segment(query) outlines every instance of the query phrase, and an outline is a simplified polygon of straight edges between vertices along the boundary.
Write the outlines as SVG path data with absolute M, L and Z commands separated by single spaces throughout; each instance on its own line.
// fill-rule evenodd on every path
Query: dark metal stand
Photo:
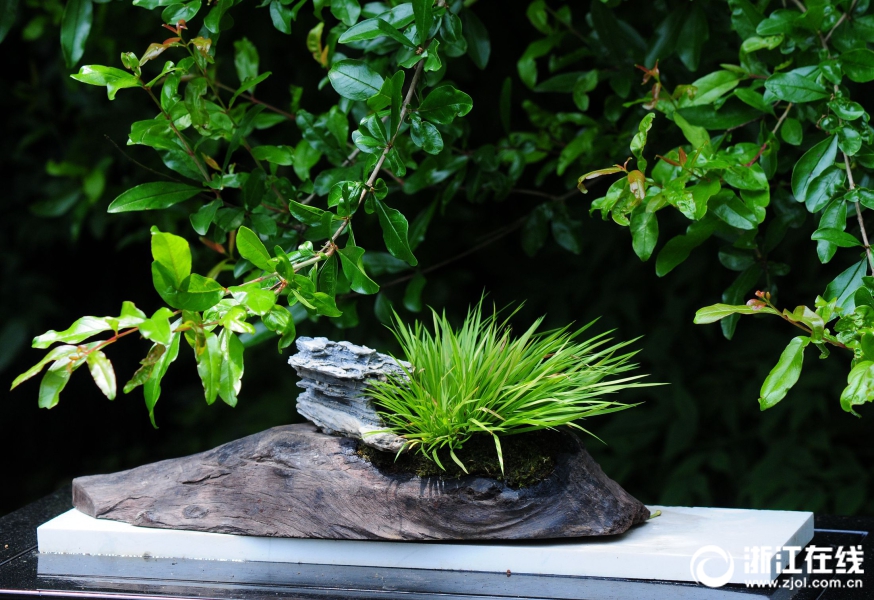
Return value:
M 820 588 L 807 587 L 814 581 L 811 577 L 781 578 L 776 589 L 752 589 L 731 585 L 717 589 L 686 583 L 559 576 L 540 576 L 499 573 L 457 572 L 391 568 L 385 569 L 255 562 L 234 562 L 62 555 L 40 555 L 37 551 L 36 527 L 71 508 L 69 487 L 0 519 L 0 597 L 37 595 L 67 598 L 216 598 L 229 599 L 294 598 L 305 599 L 402 598 L 413 600 L 428 598 L 462 599 L 539 598 L 545 599 L 626 598 L 637 600 L 714 600 L 718 599 L 827 600 L 850 598 L 874 598 L 874 537 L 867 534 L 874 530 L 874 517 L 816 517 L 816 533 L 811 545 L 821 546 L 862 545 L 865 557 L 862 575 L 842 576 L 815 575 Z M 837 581 L 862 578 L 861 589 L 838 589 Z

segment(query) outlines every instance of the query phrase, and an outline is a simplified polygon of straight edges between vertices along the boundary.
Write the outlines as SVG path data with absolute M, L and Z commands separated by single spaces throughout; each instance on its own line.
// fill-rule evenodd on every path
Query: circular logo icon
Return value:
M 721 587 L 728 583 L 734 573 L 734 559 L 724 549 L 715 545 L 709 545 L 701 548 L 695 552 L 690 561 L 690 571 L 695 581 L 711 588 Z

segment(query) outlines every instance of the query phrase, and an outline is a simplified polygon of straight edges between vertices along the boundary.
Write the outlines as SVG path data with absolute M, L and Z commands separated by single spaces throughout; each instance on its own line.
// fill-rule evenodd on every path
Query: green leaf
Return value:
M 386 205 L 381 201 L 374 198 L 377 213 L 383 233 L 383 237 L 388 251 L 395 257 L 405 261 L 413 267 L 418 263 L 410 248 L 408 237 L 408 223 L 406 218 L 397 210 Z
M 50 409 L 58 404 L 60 394 L 70 379 L 73 366 L 68 358 L 63 358 L 54 362 L 52 366 L 48 369 L 41 380 L 38 398 L 38 403 L 40 408 Z
M 319 314 L 329 317 L 338 317 L 342 316 L 342 312 L 337 308 L 334 297 L 322 292 L 315 292 L 310 300 L 313 305 Z
M 644 173 L 648 162 L 642 157 L 643 150 L 646 144 L 648 133 L 652 126 L 652 123 L 655 117 L 655 113 L 647 113 L 640 122 L 638 126 L 638 131 L 634 136 L 630 144 L 630 150 L 637 160 L 638 164 L 638 169 Z
M 154 414 L 154 410 L 161 393 L 161 382 L 170 364 L 177 358 L 181 333 L 177 331 L 173 333 L 171 343 L 157 359 L 151 367 L 148 374 L 148 379 L 143 383 L 145 402 L 149 413 L 149 417 L 153 427 L 157 428 Z M 178 320 L 174 325 L 174 328 L 179 322 Z M 125 386 L 126 391 L 130 383 Z
M 761 112 L 774 115 L 774 109 L 772 105 L 764 100 L 763 94 L 750 88 L 738 88 L 734 90 L 734 95 L 743 102 Z
M 416 45 L 399 31 L 396 25 L 392 24 L 383 18 L 386 14 L 373 18 L 367 19 L 353 26 L 347 30 L 339 37 L 338 41 L 343 44 L 374 39 L 384 36 L 389 37 L 408 47 L 415 49 Z M 406 4 L 407 8 L 411 5 Z M 410 17 L 412 21 L 412 13 Z
M 342 96 L 353 100 L 364 101 L 378 93 L 384 81 L 382 77 L 361 60 L 351 59 L 346 59 L 334 63 L 328 74 L 329 79 L 336 92 Z
M 798 202 L 805 202 L 808 195 L 808 190 L 812 181 L 830 166 L 834 164 L 837 152 L 838 141 L 836 136 L 830 136 L 809 149 L 794 166 L 791 181 L 792 192 Z
M 853 235 L 836 228 L 822 228 L 815 231 L 811 236 L 811 240 L 824 240 L 837 246 L 847 248 L 851 247 L 862 246 L 862 243 Z
M 344 274 L 349 281 L 352 290 L 365 295 L 378 293 L 380 287 L 366 275 L 362 261 L 362 257 L 364 254 L 364 249 L 353 245 L 348 245 L 344 248 L 338 250 Z
M 186 184 L 171 182 L 154 182 L 139 185 L 126 191 L 113 200 L 108 209 L 108 213 L 118 213 L 135 211 L 165 209 L 195 196 L 201 192 L 201 188 L 191 186 Z
M 689 226 L 685 235 L 679 235 L 669 240 L 659 253 L 656 260 L 656 276 L 662 277 L 686 260 L 693 249 L 699 246 L 711 236 L 717 224 L 716 220 L 708 217 Z
M 411 138 L 414 143 L 426 152 L 430 154 L 437 155 L 443 150 L 444 144 L 441 134 L 433 124 L 423 121 L 416 113 L 411 116 Z
M 803 140 L 803 133 L 801 125 L 797 119 L 791 118 L 787 118 L 782 125 L 780 132 L 782 139 L 788 144 L 797 146 L 801 144 Z
M 242 304 L 253 313 L 262 316 L 267 315 L 276 303 L 276 297 L 275 293 L 267 289 L 260 288 L 253 284 L 244 286 L 236 286 L 229 288 L 234 300 Z
M 461 17 L 463 24 L 463 35 L 468 45 L 467 54 L 478 68 L 482 70 L 486 68 L 490 57 L 491 47 L 488 31 L 478 17 L 470 9 L 464 9 L 461 13 Z
M 244 347 L 238 336 L 225 327 L 218 336 L 219 348 L 221 359 L 219 382 L 219 395 L 225 403 L 233 407 L 237 405 L 237 397 L 241 388 L 241 382 L 244 371 L 244 361 L 243 357 Z
M 106 86 L 109 100 L 113 100 L 118 90 L 126 88 L 136 87 L 140 86 L 140 82 L 135 75 L 115 68 L 98 65 L 88 65 L 80 68 L 78 74 L 72 74 L 71 77 L 76 80 L 91 85 Z
M 417 34 L 417 39 L 419 46 L 424 45 L 428 38 L 430 30 L 433 24 L 433 0 L 412 0 L 415 21 Z
M 247 260 L 260 269 L 269 272 L 276 270 L 271 262 L 272 258 L 258 235 L 253 231 L 246 227 L 240 227 L 238 231 L 236 241 L 237 249 L 241 257 Z
M 740 165 L 731 166 L 723 172 L 723 179 L 725 183 L 737 189 L 747 191 L 765 191 L 769 189 L 769 185 L 767 177 L 760 164 L 756 163 L 750 166 Z
M 266 327 L 280 336 L 278 347 L 279 352 L 292 344 L 296 336 L 295 324 L 291 314 L 288 309 L 280 306 L 274 306 L 269 313 L 261 318 Z
M 89 36 L 92 24 L 93 16 L 92 0 L 67 0 L 61 23 L 61 45 L 66 65 L 69 68 L 73 67 L 81 58 L 84 52 L 85 44 Z
M 103 352 L 98 350 L 92 350 L 88 355 L 86 360 L 91 374 L 94 381 L 97 386 L 109 400 L 114 400 L 117 392 L 117 386 L 115 373 L 112 364 Z
M 725 222 L 733 227 L 745 230 L 751 230 L 756 229 L 758 222 L 755 213 L 749 208 L 732 192 L 727 190 L 723 190 L 711 198 L 709 208 L 718 217 Z
M 320 225 L 324 222 L 327 213 L 321 209 L 311 206 L 302 204 L 295 201 L 289 201 L 289 211 L 296 219 L 303 223 L 312 227 L 316 227 Z
M 98 333 L 105 331 L 113 330 L 112 324 L 109 319 L 87 316 L 77 320 L 66 330 L 59 332 L 51 330 L 35 338 L 32 343 L 32 348 L 43 349 L 47 348 L 52 344 L 56 342 L 62 342 L 70 344 L 76 344 Z
M 153 315 L 150 319 L 145 320 L 139 324 L 139 330 L 141 335 L 145 338 L 162 345 L 169 346 L 172 340 L 172 332 L 169 320 L 173 315 L 173 311 L 165 307 L 160 307 Z
M 857 48 L 844 53 L 840 57 L 840 62 L 842 70 L 847 76 L 851 80 L 858 83 L 866 83 L 874 80 L 874 51 L 864 48 Z
M 175 287 L 180 287 L 182 283 L 191 273 L 191 253 L 189 245 L 185 239 L 170 233 L 163 233 L 153 228 L 151 240 L 151 251 L 154 261 L 165 269 Z
M 200 235 L 206 235 L 210 225 L 213 221 L 218 210 L 223 204 L 222 200 L 216 199 L 207 204 L 202 206 L 198 211 L 190 215 L 189 219 L 193 229 Z
M 430 92 L 419 107 L 418 112 L 421 117 L 435 123 L 447 125 L 451 123 L 456 116 L 463 117 L 472 109 L 472 100 L 469 95 L 456 89 L 450 85 L 443 85 Z
M 48 363 L 65 358 L 77 353 L 79 350 L 77 346 L 69 345 L 54 347 L 35 365 L 14 379 L 10 388 L 10 392 L 23 382 L 28 380 L 40 373 Z
M 245 37 L 234 42 L 234 67 L 237 71 L 237 76 L 241 84 L 248 79 L 253 79 L 258 76 L 258 65 L 260 61 L 258 54 L 258 50 L 255 45 Z M 255 89 L 254 87 L 251 89 L 254 94 Z
M 734 314 L 779 314 L 775 311 L 767 307 L 757 309 L 746 305 L 738 305 L 717 304 L 702 308 L 697 311 L 693 322 L 696 324 L 707 324 L 715 322 Z
M 774 406 L 784 398 L 791 387 L 795 385 L 801 373 L 804 348 L 810 343 L 810 337 L 799 336 L 792 339 L 782 353 L 776 365 L 770 372 L 761 388 L 759 402 L 761 410 L 765 410 Z
M 828 98 L 831 94 L 813 78 L 794 71 L 785 73 L 778 73 L 770 77 L 765 83 L 765 88 L 782 101 L 797 103 L 809 102 Z
M 186 278 L 179 287 L 173 300 L 167 300 L 170 305 L 180 309 L 192 311 L 203 311 L 215 306 L 224 296 L 225 290 L 219 283 L 212 279 L 193 273 Z
M 282 4 L 281 0 L 271 0 L 269 8 L 270 16 L 275 29 L 289 36 L 292 31 L 291 22 L 294 17 L 294 12 Z
M 700 4 L 694 2 L 690 7 L 676 43 L 676 50 L 679 57 L 688 70 L 694 72 L 698 70 L 702 48 L 709 37 L 709 28 L 706 15 Z
M 349 28 L 356 23 L 361 13 L 361 8 L 358 0 L 332 0 L 330 4 L 330 8 L 332 15 L 342 22 Z
M 863 278 L 866 274 L 866 269 L 867 265 L 866 258 L 863 257 L 859 262 L 848 268 L 840 274 L 831 282 L 828 285 L 823 293 L 823 297 L 826 301 L 837 300 L 837 306 L 843 309 L 845 313 L 851 312 L 855 307 L 854 295 L 857 289 L 863 285 Z
M 680 109 L 675 112 L 681 115 L 691 124 L 702 127 L 710 131 L 718 131 L 737 127 L 756 119 L 761 116 L 759 111 L 741 101 L 735 101 L 730 98 L 717 110 L 715 105 L 710 104 L 706 105 L 692 106 Z
M 560 246 L 575 254 L 580 254 L 582 250 L 582 225 L 581 221 L 571 218 L 566 210 L 555 210 L 552 220 L 551 229 L 553 237 Z
M 196 348 L 195 353 L 197 365 L 197 370 L 202 382 L 206 403 L 211 406 L 217 398 L 220 386 L 222 357 L 218 336 L 209 331 L 204 331 L 204 342 Z
M 675 112 L 673 116 L 675 122 L 682 132 L 684 136 L 690 143 L 693 149 L 698 149 L 710 143 L 710 137 L 707 131 L 704 127 L 696 126 L 689 123 L 679 112 Z
M 403 299 L 403 304 L 406 309 L 412 312 L 420 312 L 423 308 L 421 296 L 426 283 L 426 278 L 422 274 L 417 272 L 406 287 Z
M 840 400 L 843 410 L 852 414 L 859 416 L 852 407 L 874 400 L 874 362 L 868 360 L 864 360 L 855 365 L 848 375 L 847 380 L 848 384 L 841 394 Z
M 642 261 L 648 260 L 652 254 L 657 243 L 659 232 L 657 218 L 655 213 L 645 210 L 641 210 L 632 216 L 630 227 L 632 235 L 632 245 L 635 252 Z
M 287 146 L 281 146 L 263 145 L 252 148 L 252 153 L 254 158 L 285 166 L 291 166 L 294 162 L 293 158 L 294 152 L 294 148 Z
M 741 75 L 732 71 L 724 70 L 719 70 L 698 79 L 691 84 L 695 89 L 695 94 L 690 103 L 691 106 L 695 106 L 711 104 L 736 87 L 740 81 Z

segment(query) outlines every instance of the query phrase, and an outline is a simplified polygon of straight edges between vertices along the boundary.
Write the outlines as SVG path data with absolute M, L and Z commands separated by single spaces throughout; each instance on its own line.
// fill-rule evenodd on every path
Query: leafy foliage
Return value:
M 411 326 L 404 325 L 395 312 L 393 331 L 410 366 L 404 368 L 405 377 L 395 377 L 369 385 L 365 393 L 386 410 L 380 413 L 390 431 L 408 440 L 403 449 L 417 449 L 440 465 L 438 450 L 447 448 L 452 459 L 465 471 L 464 466 L 455 453 L 475 434 L 492 435 L 503 468 L 500 437 L 568 425 L 586 432 L 576 421 L 629 408 L 631 405 L 604 400 L 602 396 L 642 385 L 635 382 L 640 376 L 609 379 L 636 367 L 630 361 L 636 352 L 617 354 L 631 342 L 609 345 L 605 333 L 581 342 L 577 339 L 589 326 L 571 332 L 570 327 L 538 333 L 542 317 L 517 338 L 513 336 L 507 320 L 500 320 L 497 312 L 483 316 L 482 301 L 470 310 L 460 328 L 453 328 L 445 315 L 432 310 L 433 333 L 417 321 Z
M 419 63 L 426 62 L 394 146 L 384 163 L 370 197 L 405 215 L 415 268 L 388 252 L 375 203 L 366 200 L 330 257 L 319 262 L 315 289 L 335 298 L 336 310 L 315 311 L 283 294 L 263 317 L 243 306 L 256 334 L 235 333 L 246 348 L 248 381 L 256 372 L 256 343 L 272 338 L 290 343 L 299 328 L 331 335 L 329 327 L 357 328 L 349 334 L 373 345 L 385 343 L 373 327 L 395 307 L 415 313 L 427 302 L 454 311 L 485 286 L 504 302 L 520 298 L 561 322 L 604 313 L 614 326 L 647 332 L 645 356 L 671 391 L 607 422 L 613 472 L 668 503 L 712 502 L 853 512 L 864 504 L 865 425 L 842 421 L 816 402 L 847 380 L 829 361 L 805 365 L 792 403 L 780 403 L 756 420 L 734 396 L 756 398 L 746 381 L 766 379 L 761 361 L 780 355 L 778 332 L 760 318 L 737 330 L 740 311 L 719 321 L 723 331 L 742 340 L 737 348 L 714 343 L 712 328 L 687 329 L 695 308 L 714 301 L 740 308 L 757 288 L 793 306 L 815 296 L 853 302 L 867 272 L 861 254 L 866 244 L 855 208 L 867 217 L 870 157 L 866 91 L 872 27 L 869 3 L 846 1 L 775 3 L 677 1 L 653 3 L 533 1 L 518 15 L 489 0 L 431 6 L 433 40 L 416 66 L 398 66 L 419 48 L 428 10 L 416 4 L 336 3 L 222 3 L 92 2 L 92 19 L 67 19 L 62 1 L 26 3 L 0 0 L 0 37 L 11 54 L 3 84 L 16 93 L 2 96 L 10 118 L 4 147 L 17 172 L 4 212 L 6 256 L 40 248 L 40 261 L 4 261 L 3 314 L 15 315 L 0 327 L 0 367 L 9 366 L 29 334 L 86 312 L 81 302 L 130 297 L 154 315 L 135 252 L 149 243 L 149 225 L 189 240 L 193 271 L 229 290 L 266 274 L 265 266 L 240 257 L 241 225 L 255 233 L 271 260 L 278 244 L 290 255 L 309 240 L 315 255 L 359 198 L 402 103 Z M 76 241 L 118 251 L 128 263 L 86 289 L 55 261 Z M 105 207 L 129 188 L 159 182 L 190 186 L 202 192 L 167 207 L 105 215 Z M 366 102 L 337 96 L 327 73 L 345 60 L 362 61 L 382 85 Z M 421 118 L 420 103 L 445 83 L 476 101 L 471 113 L 447 125 Z M 623 168 L 583 181 L 593 197 L 618 195 L 616 217 L 629 221 L 614 229 L 584 217 L 589 203 L 572 188 L 580 175 L 619 162 Z M 88 86 L 60 85 L 64 56 L 74 54 L 76 40 L 85 49 L 80 62 L 108 66 L 83 73 L 116 95 L 111 104 Z M 218 413 L 181 402 L 165 423 L 216 422 Z M 659 282 L 623 259 L 620 241 L 654 264 Z M 190 156 L 141 83 L 148 84 L 195 155 Z M 178 43 L 158 34 L 161 21 L 174 27 L 186 18 Z M 103 131 L 130 140 L 123 150 L 106 145 Z M 846 308 L 823 327 L 836 339 Z M 18 56 L 23 45 L 38 68 L 28 70 Z M 663 191 L 666 204 L 647 212 L 649 201 Z M 383 129 L 359 125 L 375 112 Z M 858 194 L 850 195 L 844 149 Z M 798 448 L 789 462 L 776 446 Z M 111 357 L 123 370 L 125 347 Z M 58 371 L 45 401 L 65 376 Z M 761 183 L 760 167 L 768 183 L 767 206 Z M 796 342 L 788 366 L 799 364 Z M 642 473 L 658 473 L 656 488 Z M 135 126 L 110 127 L 127 117 Z M 394 92 L 403 70 L 400 103 Z M 118 62 L 119 50 L 137 49 Z
M 863 32 L 867 3 L 841 2 L 808 10 L 803 3 L 765 13 L 745 0 L 733 1 L 732 25 L 742 39 L 737 61 L 687 84 L 676 85 L 671 93 L 663 84 L 658 59 L 650 67 L 637 65 L 653 85 L 647 96 L 635 102 L 663 114 L 681 131 L 686 143 L 663 150 L 649 174 L 644 152 L 656 112 L 645 115 L 629 145 L 638 168 L 618 165 L 586 173 L 577 180 L 582 193 L 593 179 L 622 172 L 603 197 L 592 202 L 592 210 L 630 229 L 633 249 L 643 261 L 654 253 L 659 235 L 658 212 L 673 208 L 691 222 L 685 234 L 670 239 L 656 255 L 656 271 L 661 277 L 680 265 L 707 237 L 716 236 L 728 243 L 720 252 L 720 263 L 741 274 L 723 294 L 723 303 L 698 310 L 695 323 L 721 321 L 724 337 L 732 338 L 740 314 L 774 314 L 803 329 L 810 335 L 793 338 L 762 386 L 759 400 L 762 411 L 777 404 L 800 378 L 804 348 L 812 342 L 826 358 L 828 344 L 853 352 L 849 384 L 840 397 L 843 409 L 857 415 L 853 407 L 874 399 L 867 389 L 874 381 L 864 367 L 874 356 L 865 352 L 860 341 L 868 332 L 867 311 L 874 307 L 874 280 L 864 274 L 874 267 L 863 211 L 873 205 L 867 154 L 874 139 L 867 111 L 852 98 L 852 84 L 874 81 L 874 53 L 866 47 L 869 39 Z M 815 302 L 815 310 L 804 306 L 780 312 L 770 301 L 777 292 L 775 277 L 788 273 L 788 267 L 769 258 L 789 227 L 803 219 L 803 209 L 819 218 L 819 227 L 812 234 L 821 263 L 829 263 L 839 248 L 864 248 L 865 257 L 838 275 Z M 761 284 L 758 299 L 739 306 L 741 299 Z M 791 192 L 778 183 L 791 172 Z M 776 203 L 776 217 L 767 218 L 772 201 Z M 690 69 L 698 61 L 679 55 Z M 685 25 L 701 30 L 690 15 Z M 825 326 L 836 318 L 835 335 Z

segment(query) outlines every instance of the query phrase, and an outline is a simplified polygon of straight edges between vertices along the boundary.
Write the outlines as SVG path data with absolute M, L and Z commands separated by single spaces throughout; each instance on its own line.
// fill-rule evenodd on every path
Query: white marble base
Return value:
M 690 560 L 704 546 L 719 546 L 734 563 L 733 572 L 727 583 L 774 580 L 779 574 L 777 560 L 755 560 L 756 573 L 749 572 L 754 547 L 767 547 L 771 553 L 785 546 L 805 546 L 813 537 L 813 514 L 808 512 L 771 511 L 651 506 L 651 511 L 661 510 L 661 515 L 619 536 L 558 541 L 450 543 L 359 541 L 249 537 L 221 534 L 137 527 L 119 522 L 91 518 L 73 509 L 38 527 L 39 552 L 51 553 L 242 561 L 258 561 L 312 564 L 518 573 L 680 581 L 696 581 Z M 714 578 L 728 571 L 728 561 L 714 553 L 699 554 L 699 560 L 712 556 L 703 573 Z

